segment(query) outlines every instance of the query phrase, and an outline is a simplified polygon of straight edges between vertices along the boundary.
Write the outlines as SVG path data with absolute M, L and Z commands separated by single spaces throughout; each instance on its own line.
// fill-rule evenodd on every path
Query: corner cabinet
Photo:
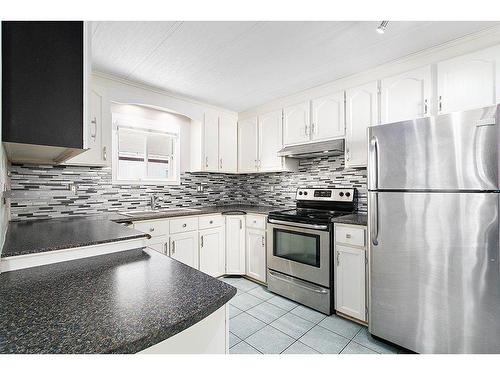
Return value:
M 374 81 L 363 85 L 346 90 L 346 128 L 347 132 L 346 137 L 345 162 L 346 167 L 366 167 L 367 163 L 367 127 L 379 124 L 378 118 L 379 116 L 378 110 L 379 106 L 378 101 L 378 81 Z
M 433 109 L 431 67 L 428 66 L 410 71 L 394 76 L 382 79 L 380 84 L 381 88 L 381 123 L 389 123 L 431 116 L 430 115 Z
M 258 116 L 238 121 L 238 173 L 245 173 L 270 172 L 295 171 L 298 165 L 297 160 L 282 157 L 278 156 L 278 152 L 282 149 L 283 145 L 282 111 L 278 110 Z
M 260 215 L 254 215 L 248 214 L 246 218 L 246 275 L 260 282 L 266 283 L 266 216 Z
M 367 322 L 367 280 L 366 273 L 367 267 L 366 244 L 366 227 L 357 225 L 335 224 L 335 250 L 334 254 L 335 258 L 335 310 L 342 315 L 356 319 L 363 322 Z
M 246 271 L 245 256 L 245 215 L 225 215 L 226 247 L 226 274 L 233 275 L 244 275 Z
M 496 46 L 491 48 L 486 49 L 437 63 L 437 78 L 438 114 L 441 114 L 483 107 L 493 105 L 500 102 L 500 46 Z
M 225 273 L 225 234 L 224 227 L 217 227 L 217 228 L 201 230 L 199 232 L 199 270 L 213 277 L 219 277 Z

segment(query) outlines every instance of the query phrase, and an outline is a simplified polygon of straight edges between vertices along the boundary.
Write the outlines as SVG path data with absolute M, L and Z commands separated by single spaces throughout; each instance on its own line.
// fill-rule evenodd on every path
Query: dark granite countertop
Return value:
M 129 228 L 107 219 L 86 217 L 79 218 L 63 218 L 28 221 L 13 221 L 9 222 L 7 233 L 1 257 L 5 257 L 37 253 L 68 248 L 72 248 L 146 237 L 150 236 L 134 229 Z
M 229 301 L 236 293 L 236 288 L 152 250 L 137 249 L 117 253 L 59 263 L 0 274 L 0 353 L 135 353 L 166 339 L 202 320 Z
M 199 215 L 222 213 L 233 211 L 242 211 L 249 214 L 262 214 L 267 215 L 270 211 L 283 209 L 278 207 L 251 205 L 229 205 L 225 206 L 212 206 L 200 207 L 194 206 L 185 208 L 193 208 L 196 210 L 190 211 L 182 211 L 182 210 L 170 212 L 162 212 L 148 213 L 142 216 L 140 215 L 131 216 L 123 215 L 123 211 L 108 217 L 109 219 L 119 223 L 122 222 L 138 221 L 155 219 Z
M 336 217 L 331 220 L 335 223 L 340 223 L 365 226 L 367 225 L 367 214 L 363 213 L 356 213 L 354 214 L 350 214 L 337 217 Z

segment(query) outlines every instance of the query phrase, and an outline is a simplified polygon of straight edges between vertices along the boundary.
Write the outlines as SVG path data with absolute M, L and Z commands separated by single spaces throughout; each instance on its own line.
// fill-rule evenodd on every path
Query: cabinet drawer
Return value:
M 185 218 L 172 219 L 170 222 L 170 232 L 171 234 L 175 233 L 179 233 L 191 231 L 194 231 L 198 229 L 198 217 L 183 217 Z
M 140 231 L 148 234 L 154 237 L 165 235 L 169 234 L 169 220 L 149 220 L 145 221 L 134 222 L 134 228 Z
M 335 242 L 347 244 L 356 246 L 365 247 L 365 228 L 360 226 L 360 227 L 347 226 L 338 224 L 335 227 Z
M 258 215 L 247 214 L 246 217 L 246 225 L 248 228 L 252 228 L 265 230 L 266 226 L 266 216 Z
M 222 215 L 211 215 L 207 216 L 200 216 L 199 219 L 199 229 L 207 229 L 212 228 L 219 227 L 224 225 L 224 221 Z

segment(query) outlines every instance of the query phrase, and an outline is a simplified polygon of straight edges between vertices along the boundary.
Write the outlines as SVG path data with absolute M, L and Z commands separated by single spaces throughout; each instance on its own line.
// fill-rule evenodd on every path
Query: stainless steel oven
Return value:
M 268 268 L 297 278 L 327 287 L 330 287 L 330 236 L 329 225 L 323 225 L 299 223 L 295 223 L 271 219 L 268 220 L 268 239 L 267 243 L 268 261 Z
M 332 244 L 333 240 L 332 218 L 354 210 L 355 189 L 305 189 L 297 189 L 296 198 L 297 202 L 296 208 L 270 212 L 268 216 L 267 247 L 267 270 L 268 290 L 327 314 L 331 314 L 334 306 L 333 295 Z

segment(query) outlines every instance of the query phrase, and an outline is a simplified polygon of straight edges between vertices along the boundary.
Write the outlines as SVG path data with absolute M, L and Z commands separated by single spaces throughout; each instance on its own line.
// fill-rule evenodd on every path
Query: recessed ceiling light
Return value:
M 378 26 L 376 30 L 379 34 L 383 34 L 385 32 L 389 21 L 382 21 L 380 25 Z

